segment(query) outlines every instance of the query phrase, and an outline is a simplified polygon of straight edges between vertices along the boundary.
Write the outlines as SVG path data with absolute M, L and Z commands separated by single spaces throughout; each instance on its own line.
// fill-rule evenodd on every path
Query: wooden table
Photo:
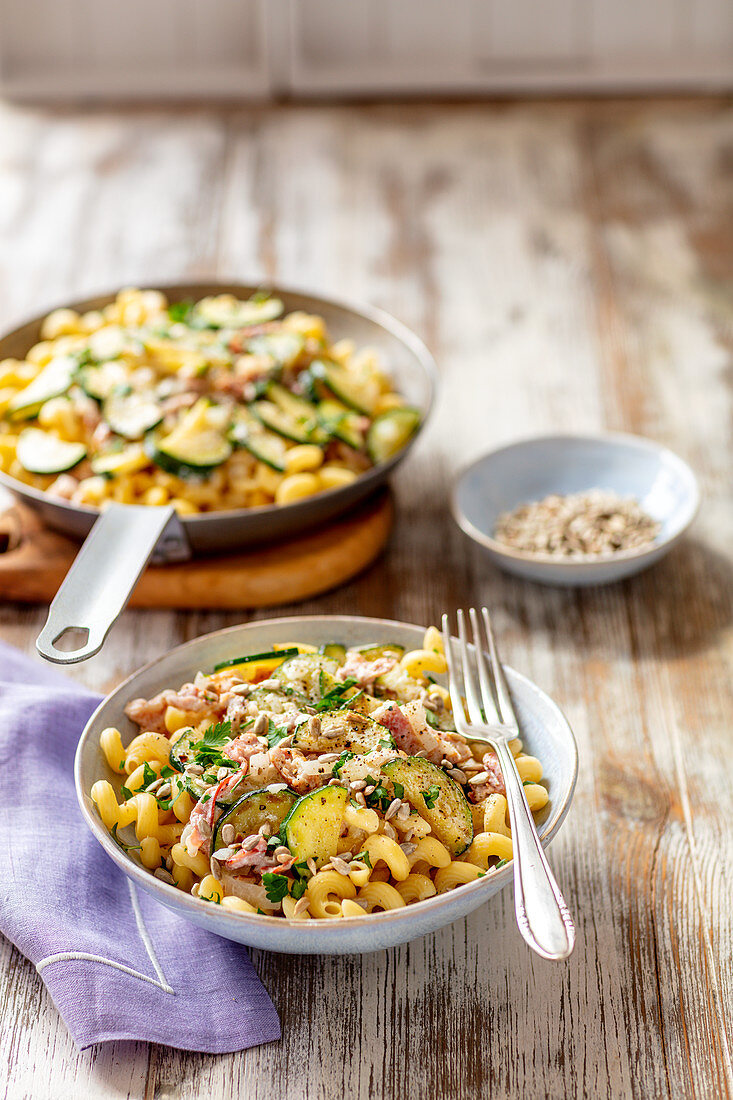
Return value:
M 430 623 L 444 608 L 484 600 L 494 609 L 506 659 L 550 692 L 566 711 L 580 743 L 581 771 L 573 809 L 551 852 L 579 928 L 577 948 L 567 966 L 533 958 L 518 935 L 508 891 L 462 922 L 402 948 L 359 958 L 300 958 L 252 953 L 283 1020 L 283 1041 L 228 1057 L 201 1056 L 142 1044 L 114 1044 L 78 1054 L 33 968 L 6 942 L 2 948 L 0 1063 L 8 1098 L 301 1098 L 643 1097 L 730 1097 L 733 1093 L 730 1047 L 733 976 L 731 701 L 731 543 L 729 397 L 733 312 L 731 308 L 733 113 L 727 102 L 603 104 L 301 107 L 223 111 L 53 111 L 1 109 L 2 323 L 100 287 L 188 277 L 269 277 L 359 297 L 387 308 L 428 339 L 446 380 L 437 416 L 396 482 L 399 519 L 388 555 L 351 585 L 293 611 L 353 612 Z M 705 498 L 691 537 L 651 572 L 617 586 L 594 590 L 550 590 L 502 576 L 456 530 L 445 508 L 450 479 L 461 464 L 491 445 L 547 429 L 629 429 L 668 444 L 693 464 Z M 181 641 L 236 620 L 232 614 L 127 612 L 100 656 L 72 672 L 82 682 L 107 691 L 133 668 Z M 2 636 L 30 652 L 44 613 L 39 608 L 2 607 Z

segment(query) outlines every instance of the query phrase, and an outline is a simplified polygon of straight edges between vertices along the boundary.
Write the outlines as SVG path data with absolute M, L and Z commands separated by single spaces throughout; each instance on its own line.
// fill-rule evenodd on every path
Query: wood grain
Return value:
M 581 768 L 575 804 L 550 853 L 578 924 L 578 946 L 568 965 L 555 966 L 530 956 L 514 927 L 511 895 L 500 895 L 465 921 L 404 947 L 363 957 L 295 959 L 254 951 L 254 960 L 283 1018 L 283 1041 L 229 1057 L 194 1055 L 141 1044 L 116 1044 L 78 1055 L 33 969 L 6 943 L 0 961 L 0 1073 L 7 1097 L 252 1097 L 321 1100 L 503 1097 L 716 1098 L 733 1096 L 733 940 L 730 736 L 733 597 L 730 427 L 733 113 L 727 101 L 426 106 L 287 107 L 256 110 L 53 112 L 1 109 L 2 318 L 7 325 L 44 304 L 109 285 L 191 277 L 273 278 L 367 299 L 392 311 L 431 342 L 445 377 L 437 416 L 396 479 L 397 523 L 387 556 L 347 586 L 292 610 L 372 614 L 428 623 L 455 605 L 484 600 L 493 608 L 505 658 L 548 690 L 564 708 L 579 739 Z M 704 504 L 691 536 L 652 571 L 599 590 L 552 590 L 503 576 L 454 528 L 446 509 L 447 488 L 458 467 L 488 447 L 533 432 L 603 428 L 633 430 L 666 443 L 692 463 L 702 482 Z M 102 691 L 170 645 L 238 620 L 233 612 L 128 611 L 100 655 L 72 673 Z M 43 612 L 5 605 L 0 610 L 3 637 L 30 652 Z
M 129 602 L 131 607 L 187 609 L 205 608 L 232 609 L 268 608 L 313 597 L 342 584 L 369 566 L 384 548 L 391 528 L 394 510 L 388 490 L 381 492 L 353 510 L 313 531 L 252 550 L 212 557 L 198 557 L 183 563 L 148 567 L 138 583 Z M 0 512 L 0 548 L 7 542 L 7 549 L 0 550 L 0 599 L 49 604 L 78 554 L 80 544 L 46 527 L 27 506 L 11 503 L 6 511 Z M 5 502 L 4 490 L 0 502 Z

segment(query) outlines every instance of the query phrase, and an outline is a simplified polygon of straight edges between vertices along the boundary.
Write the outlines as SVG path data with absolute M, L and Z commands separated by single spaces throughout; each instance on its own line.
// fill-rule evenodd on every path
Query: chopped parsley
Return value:
M 307 889 L 307 880 L 301 879 L 292 883 L 290 892 L 292 897 L 296 900 L 298 900 L 303 897 Z
M 134 792 L 129 788 L 125 785 L 122 785 L 121 790 L 121 794 L 123 798 L 127 800 L 133 797 L 135 792 Z
M 115 823 L 110 831 L 113 839 L 123 851 L 128 852 L 132 850 L 140 850 L 142 845 L 128 844 L 119 837 L 117 832 L 118 828 L 118 823 Z
M 208 727 L 204 733 L 203 738 L 192 746 L 192 751 L 195 756 L 196 763 L 206 769 L 216 769 L 223 767 L 237 769 L 239 765 L 220 751 L 232 740 L 231 721 L 224 721 Z
M 524 781 L 523 779 L 523 786 L 525 787 L 530 785 L 534 785 L 534 781 L 533 781 L 529 779 L 525 779 Z
M 268 900 L 274 903 L 279 903 L 289 894 L 289 881 L 284 874 L 267 872 L 262 875 L 262 880 Z
M 371 776 L 366 776 L 367 785 L 372 785 L 376 788 L 370 794 L 366 796 L 367 805 L 371 807 L 379 807 L 383 812 L 387 809 L 391 803 L 392 799 L 388 791 L 380 779 L 376 779 Z
M 436 802 L 441 792 L 440 786 L 437 784 L 433 784 L 426 790 L 420 792 L 428 809 L 434 808 Z
M 341 777 L 341 771 L 345 763 L 349 760 L 355 758 L 355 753 L 345 750 L 340 756 L 336 762 L 335 760 L 332 770 L 332 777 L 339 778 Z
M 317 712 L 321 712 L 333 709 L 338 709 L 346 703 L 350 703 L 356 699 L 361 692 L 347 700 L 344 697 L 347 692 L 356 685 L 357 681 L 351 677 L 347 677 L 341 682 L 336 684 L 329 690 L 325 692 L 325 676 L 322 668 L 319 672 L 319 683 L 321 698 L 314 708 Z
M 289 726 L 276 726 L 272 720 L 273 719 L 268 719 L 269 723 L 269 728 L 267 736 L 268 742 L 268 746 L 271 750 L 289 733 Z
M 372 865 L 369 853 L 368 851 L 364 850 L 353 857 L 353 862 L 358 860 L 363 862 L 371 869 L 373 865 Z
M 397 781 L 393 781 L 393 787 L 395 796 L 401 799 L 404 798 L 404 786 Z
M 440 724 L 438 719 L 436 715 L 426 707 L 425 710 L 425 715 L 428 725 L 435 729 L 440 729 Z
M 146 760 L 143 765 L 143 780 L 142 787 L 144 789 L 159 778 L 155 771 L 152 768 Z
M 387 737 L 380 739 L 376 748 L 391 750 L 395 749 L 395 743 L 391 737 Z
M 194 302 L 190 300 L 186 300 L 168 305 L 168 316 L 173 323 L 188 323 L 194 308 Z
M 503 859 L 499 861 L 498 861 L 496 865 L 495 864 L 495 869 L 501 868 L 502 867 L 508 863 L 508 859 Z

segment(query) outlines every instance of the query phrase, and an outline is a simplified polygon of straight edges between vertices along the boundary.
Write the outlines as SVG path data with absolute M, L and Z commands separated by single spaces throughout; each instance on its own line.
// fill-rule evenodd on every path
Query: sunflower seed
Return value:
M 399 798 L 395 798 L 390 804 L 387 809 L 385 813 L 385 820 L 389 820 L 393 816 L 395 815 L 400 808 L 402 804 L 402 800 Z
M 156 793 L 157 798 L 161 799 L 165 799 L 169 798 L 172 792 L 171 784 L 168 782 L 162 784 L 158 789 Z
M 317 872 L 317 866 L 314 859 L 312 857 L 308 857 L 306 861 L 307 866 L 312 875 L 315 875 Z
M 162 867 L 159 867 L 153 872 L 155 877 L 166 883 L 175 885 L 175 881 L 171 873 Z
M 144 788 L 145 792 L 153 793 L 159 789 L 164 783 L 164 779 L 160 777 L 157 778 Z
M 218 880 L 216 881 L 221 881 L 222 878 L 221 869 L 218 861 L 213 855 L 210 860 L 210 869 L 212 876 Z
M 488 772 L 482 771 L 469 778 L 468 781 L 469 785 L 476 786 L 486 781 L 489 777 Z
M 411 810 L 409 803 L 403 801 L 397 812 L 397 816 L 403 821 L 409 817 Z
M 210 824 L 204 819 L 202 818 L 198 820 L 196 827 L 201 836 L 205 839 L 209 839 L 212 834 L 212 829 Z
M 351 783 L 350 786 L 351 791 L 355 792 L 364 790 L 366 786 L 366 780 L 358 780 Z
M 259 827 L 258 831 L 259 835 L 265 838 L 269 838 L 272 831 L 271 826 L 267 823 L 265 823 Z
M 350 871 L 348 864 L 341 858 L 337 856 L 331 856 L 331 865 L 338 873 L 344 876 L 348 876 Z
M 252 732 L 256 737 L 262 737 L 269 731 L 269 718 L 264 714 L 259 714 L 255 722 Z
M 219 861 L 225 861 L 235 854 L 236 849 L 230 846 L 226 846 L 219 849 L 213 853 L 212 858 Z
M 185 774 L 192 776 L 199 776 L 203 774 L 204 769 L 201 765 L 193 764 L 188 764 L 185 769 Z
M 235 840 L 235 830 L 233 825 L 229 824 L 225 824 L 221 830 L 221 837 L 225 844 L 229 845 Z
M 310 899 L 306 896 L 303 896 L 297 901 L 293 911 L 294 916 L 299 916 L 303 913 L 309 910 Z
M 241 850 L 247 852 L 255 848 L 258 844 L 260 839 L 260 834 L 249 836 L 241 842 Z
M 450 768 L 447 772 L 448 775 L 457 782 L 461 784 L 465 784 L 467 780 L 466 774 L 461 769 L 457 768 Z
M 316 715 L 312 715 L 308 720 L 308 735 L 314 738 L 319 736 L 322 731 L 321 719 Z

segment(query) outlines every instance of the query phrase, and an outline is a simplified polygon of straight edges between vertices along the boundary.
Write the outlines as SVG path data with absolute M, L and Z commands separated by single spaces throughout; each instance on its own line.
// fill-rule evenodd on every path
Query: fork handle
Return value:
M 575 927 L 566 903 L 543 852 L 532 816 L 523 791 L 523 786 L 512 753 L 505 741 L 494 741 L 493 745 L 498 757 L 504 779 L 512 831 L 515 905 L 517 922 L 523 938 L 540 956 L 552 960 L 560 960 L 568 957 L 573 950 L 575 939 Z

